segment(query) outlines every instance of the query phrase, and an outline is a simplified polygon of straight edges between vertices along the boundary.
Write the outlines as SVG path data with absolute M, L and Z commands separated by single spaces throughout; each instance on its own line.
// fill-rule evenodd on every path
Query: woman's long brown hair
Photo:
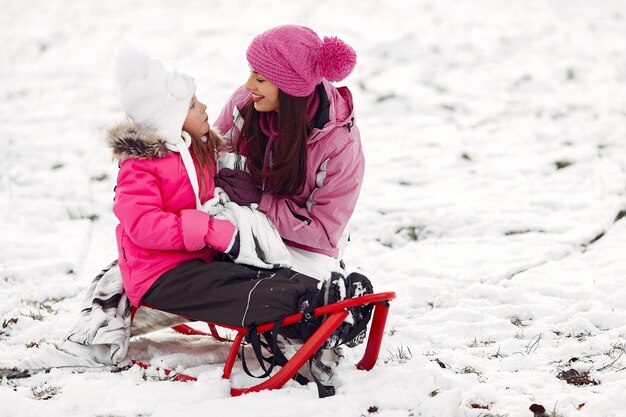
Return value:
M 303 191 L 306 178 L 306 143 L 311 130 L 308 109 L 308 98 L 291 96 L 279 90 L 279 110 L 277 116 L 278 136 L 274 142 L 272 152 L 272 165 L 264 170 L 263 165 L 268 139 L 261 129 L 259 123 L 259 112 L 254 109 L 254 104 L 251 100 L 241 111 L 244 121 L 240 137 L 236 146 L 236 152 L 240 154 L 242 143 L 246 143 L 248 150 L 248 167 L 253 177 L 266 179 L 266 189 L 279 198 L 290 197 Z
M 206 193 L 209 180 L 213 180 L 212 176 L 208 178 L 205 174 L 205 168 L 210 174 L 216 165 L 215 154 L 215 149 L 223 143 L 223 139 L 210 129 L 206 135 L 207 141 L 205 142 L 198 138 L 192 137 L 192 148 L 197 161 L 200 167 L 200 171 L 198 174 L 199 180 L 200 196 L 202 196 Z

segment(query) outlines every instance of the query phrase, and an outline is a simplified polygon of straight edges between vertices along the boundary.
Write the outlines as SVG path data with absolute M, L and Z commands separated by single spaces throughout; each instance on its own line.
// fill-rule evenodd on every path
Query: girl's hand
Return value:
M 227 168 L 222 168 L 217 175 L 215 179 L 215 185 L 222 188 L 233 202 L 241 206 L 248 205 L 254 203 L 258 204 L 260 202 L 262 193 L 254 183 L 249 173 L 241 170 L 234 170 Z

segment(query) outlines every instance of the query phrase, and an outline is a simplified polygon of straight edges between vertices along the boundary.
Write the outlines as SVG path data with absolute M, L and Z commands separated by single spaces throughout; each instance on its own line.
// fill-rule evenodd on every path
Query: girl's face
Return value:
M 194 96 L 191 101 L 189 109 L 185 120 L 182 129 L 193 137 L 198 139 L 207 134 L 210 128 L 206 111 L 207 106 L 201 102 Z
M 279 101 L 278 97 L 279 91 L 277 87 L 262 76 L 253 70 L 252 69 L 250 75 L 245 85 L 246 87 L 252 94 L 255 109 L 260 112 L 278 111 L 279 105 Z

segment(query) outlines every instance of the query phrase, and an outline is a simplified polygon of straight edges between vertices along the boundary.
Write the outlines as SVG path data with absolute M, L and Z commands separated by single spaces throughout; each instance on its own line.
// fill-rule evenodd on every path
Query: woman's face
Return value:
M 253 70 L 252 69 L 250 75 L 245 85 L 246 87 L 252 94 L 255 109 L 260 112 L 278 111 L 279 105 L 279 101 L 278 96 L 279 92 L 278 88 L 262 76 Z
M 187 116 L 183 124 L 182 130 L 183 130 L 192 136 L 199 139 L 209 131 L 208 117 L 206 113 L 207 106 L 201 102 L 194 96 L 191 101 Z

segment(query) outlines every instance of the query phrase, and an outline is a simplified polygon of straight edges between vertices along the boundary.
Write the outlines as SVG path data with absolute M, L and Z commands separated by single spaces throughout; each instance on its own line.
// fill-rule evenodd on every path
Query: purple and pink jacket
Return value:
M 107 141 L 120 165 L 113 209 L 120 222 L 116 229 L 116 235 L 119 254 L 119 263 L 125 290 L 133 306 L 140 306 L 142 296 L 162 274 L 187 260 L 198 258 L 208 262 L 212 261 L 217 251 L 224 252 L 232 241 L 235 228 L 230 222 L 212 218 L 206 213 L 196 209 L 195 196 L 180 155 L 169 151 L 162 140 L 150 132 L 139 130 L 131 123 L 125 122 L 112 127 L 107 132 Z M 215 172 L 204 171 L 208 179 L 205 191 L 200 197 L 202 204 L 213 196 L 214 186 L 213 179 Z M 190 148 L 196 171 L 200 173 L 200 168 Z
M 325 112 L 323 125 L 314 127 L 307 142 L 307 171 L 304 189 L 301 193 L 290 198 L 277 198 L 269 193 L 264 193 L 258 208 L 267 215 L 287 244 L 307 250 L 335 257 L 339 254 L 338 243 L 354 210 L 359 195 L 364 173 L 364 160 L 358 127 L 356 127 L 351 92 L 345 87 L 336 88 L 326 81 L 322 80 L 323 92 L 319 111 Z M 243 122 L 239 111 L 251 100 L 251 93 L 244 87 L 240 87 L 230 98 L 213 126 L 233 145 L 237 142 Z M 266 152 L 270 152 L 271 147 L 269 142 Z M 270 157 L 266 154 L 265 161 L 270 161 Z

